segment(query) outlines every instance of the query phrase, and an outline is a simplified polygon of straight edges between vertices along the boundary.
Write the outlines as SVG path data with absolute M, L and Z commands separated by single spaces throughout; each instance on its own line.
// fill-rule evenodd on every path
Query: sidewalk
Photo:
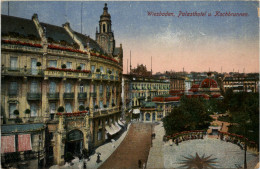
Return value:
M 163 141 L 163 137 L 165 133 L 162 122 L 159 123 L 159 124 L 154 127 L 154 132 L 156 135 L 154 140 L 153 138 L 152 147 L 151 146 L 150 150 L 147 163 L 146 166 L 146 168 L 150 169 L 151 168 L 161 169 L 164 168 L 164 154 L 163 147 L 164 143 Z
M 87 169 L 96 169 L 102 165 L 113 152 L 114 152 L 124 139 L 129 130 L 131 124 L 128 124 L 127 130 L 116 140 L 112 142 L 107 143 L 99 147 L 95 150 L 96 153 L 90 156 L 90 160 L 85 160 L 86 166 L 87 164 Z M 76 159 L 72 160 L 73 165 L 72 166 L 67 163 L 65 165 L 61 166 L 56 165 L 49 168 L 52 169 L 83 169 L 83 160 L 79 160 L 78 158 L 74 158 Z M 97 152 L 101 153 L 100 159 L 102 161 L 98 163 L 96 163 L 97 157 Z

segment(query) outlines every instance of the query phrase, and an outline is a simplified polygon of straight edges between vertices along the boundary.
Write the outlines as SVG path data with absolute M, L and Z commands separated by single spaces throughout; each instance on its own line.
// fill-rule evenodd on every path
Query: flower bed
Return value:
M 83 54 L 87 54 L 87 52 L 76 49 L 63 47 L 55 45 L 50 44 L 49 46 L 48 44 L 48 48 L 51 49 L 62 50 L 66 51 L 79 53 Z
M 79 112 L 67 113 L 56 113 L 56 115 L 61 116 L 71 117 L 76 116 L 83 116 L 87 113 L 89 112 L 87 111 L 77 111 Z
M 52 67 L 48 67 L 47 70 L 63 71 L 68 72 L 76 72 L 80 73 L 80 72 L 84 73 L 88 73 L 92 72 L 89 70 L 85 70 L 71 69 L 58 68 Z
M 101 58 L 112 61 L 118 63 L 118 61 L 116 59 L 112 58 L 99 54 L 99 55 L 95 53 L 90 53 L 92 57 L 93 56 L 100 57 Z
M 2 43 L 9 44 L 11 44 L 20 45 L 33 47 L 42 48 L 42 45 L 40 44 L 36 44 L 25 42 L 16 41 L 8 40 L 2 40 Z
M 170 136 L 165 136 L 169 139 L 177 137 L 184 135 L 191 134 L 197 134 L 205 132 L 202 130 L 194 130 L 192 131 L 185 131 L 178 133 L 176 133 Z

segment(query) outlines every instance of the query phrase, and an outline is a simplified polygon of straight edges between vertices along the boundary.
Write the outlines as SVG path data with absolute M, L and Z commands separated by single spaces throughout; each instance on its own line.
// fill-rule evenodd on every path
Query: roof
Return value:
M 77 32 L 74 32 L 81 41 L 83 43 L 84 47 L 88 46 L 88 44 L 91 49 L 96 49 L 94 50 L 102 52 L 104 53 L 103 49 L 99 46 L 99 44 L 88 36 L 86 36 Z
M 41 130 L 45 128 L 45 125 L 43 123 L 39 123 L 37 124 L 23 124 L 7 125 L 1 125 L 1 133 L 4 134 L 18 133 L 21 132 L 28 132 Z
M 155 108 L 158 106 L 153 102 L 144 102 L 142 106 L 142 108 Z
M 6 35 L 10 33 L 20 33 L 18 34 L 27 37 L 31 35 L 37 37 L 35 38 L 40 39 L 40 37 L 36 28 L 32 20 L 21 18 L 15 17 L 13 16 L 1 15 L 1 30 L 2 36 L 6 34 Z
M 61 41 L 65 41 L 69 43 L 69 44 L 73 44 L 74 42 L 74 41 L 66 31 L 63 27 L 52 25 L 44 23 L 40 23 L 44 31 L 45 29 L 46 33 L 46 38 L 51 38 L 55 41 L 59 42 Z
M 201 87 L 204 88 L 212 88 L 210 87 L 214 88 L 217 88 L 218 86 L 216 81 L 210 78 L 208 78 L 204 79 L 201 83 Z

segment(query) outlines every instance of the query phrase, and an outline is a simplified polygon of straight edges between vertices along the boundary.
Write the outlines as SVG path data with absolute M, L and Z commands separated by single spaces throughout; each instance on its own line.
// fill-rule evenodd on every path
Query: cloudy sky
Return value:
M 193 1 L 158 2 L 140 1 L 128 2 L 108 1 L 108 10 L 111 16 L 113 29 L 116 41 L 116 47 L 122 42 L 124 53 L 124 74 L 127 70 L 127 58 L 130 63 L 130 49 L 132 54 L 132 67 L 136 67 L 139 64 L 145 64 L 150 71 L 151 65 L 151 55 L 153 58 L 153 72 L 162 72 L 167 70 L 182 71 L 183 67 L 187 71 L 221 71 L 221 66 L 223 72 L 237 71 L 244 72 L 259 72 L 259 21 L 258 12 L 259 2 L 231 2 L 215 1 L 213 2 Z M 30 19 L 34 13 L 37 13 L 40 21 L 60 26 L 66 22 L 70 22 L 71 27 L 77 32 L 81 32 L 81 4 L 83 10 L 82 15 L 83 19 L 82 26 L 83 28 L 82 33 L 90 36 L 95 40 L 95 33 L 98 22 L 103 11 L 105 1 L 97 2 L 81 1 L 83 2 L 72 2 L 68 1 L 64 2 L 28 2 L 12 2 L 9 3 L 9 15 Z M 184 12 L 206 12 L 206 16 L 202 17 L 194 16 L 182 16 L 178 17 L 180 11 Z M 236 13 L 247 13 L 247 16 L 214 16 L 216 11 Z M 149 16 L 147 12 L 162 13 L 168 12 L 176 14 L 174 16 Z M 7 2 L 2 2 L 1 13 L 8 14 Z M 209 12 L 213 15 L 208 16 Z

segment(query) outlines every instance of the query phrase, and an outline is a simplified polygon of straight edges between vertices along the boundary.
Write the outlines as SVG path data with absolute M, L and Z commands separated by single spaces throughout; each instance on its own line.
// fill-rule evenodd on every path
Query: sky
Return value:
M 117 47 L 122 43 L 124 54 L 124 73 L 130 70 L 130 50 L 132 58 L 131 62 L 133 68 L 140 64 L 146 65 L 147 69 L 151 71 L 151 56 L 153 73 L 173 70 L 174 71 L 182 71 L 183 69 L 188 72 L 193 71 L 214 71 L 223 72 L 244 72 L 259 72 L 259 19 L 258 14 L 259 2 L 255 1 L 213 1 L 209 2 L 203 1 L 162 1 L 158 2 L 150 1 L 101 1 L 97 2 L 89 1 L 80 1 L 76 2 L 68 1 L 40 1 L 36 2 L 30 1 L 22 1 L 18 2 L 12 1 L 9 4 L 9 15 L 14 16 L 31 19 L 33 14 L 37 12 L 39 21 L 60 26 L 68 21 L 74 31 L 81 32 L 81 4 L 82 6 L 82 33 L 88 35 L 95 40 L 96 27 L 98 27 L 100 16 L 103 12 L 104 3 L 108 4 L 108 11 L 111 15 L 112 25 Z M 247 13 L 247 16 L 215 16 L 216 11 L 236 13 Z M 182 16 L 178 17 L 180 11 L 189 13 L 196 12 L 205 12 L 207 16 Z M 175 16 L 149 16 L 147 12 L 162 13 L 174 13 Z M 8 14 L 8 7 L 7 2 L 1 2 L 1 14 Z M 208 16 L 209 12 L 213 15 Z

